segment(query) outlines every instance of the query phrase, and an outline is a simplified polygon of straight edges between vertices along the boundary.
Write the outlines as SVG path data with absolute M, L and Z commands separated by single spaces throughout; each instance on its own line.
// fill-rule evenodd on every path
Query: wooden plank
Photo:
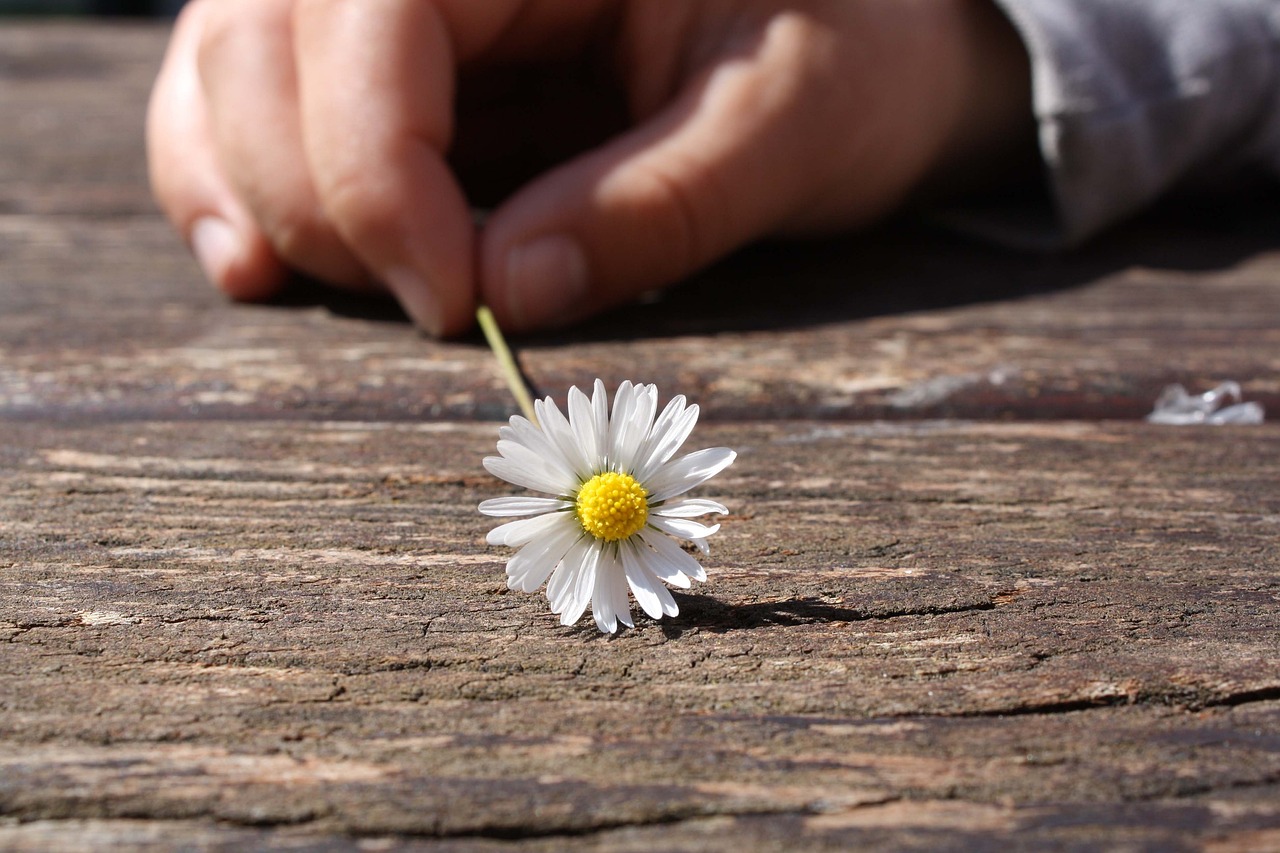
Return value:
M 1079 424 L 742 425 L 700 429 L 699 443 L 731 443 L 744 455 L 711 491 L 734 511 L 709 563 L 710 583 L 678 596 L 683 614 L 605 639 L 590 625 L 561 629 L 540 598 L 505 592 L 501 550 L 485 547 L 476 501 L 505 491 L 477 465 L 495 438 L 492 425 L 262 424 L 8 425 L 0 518 L 0 630 L 7 641 L 0 662 L 0 811 L 20 823 L 0 830 L 0 843 L 50 840 L 81 831 L 100 841 L 134 837 L 140 819 L 193 821 L 200 839 L 271 844 L 326 835 L 529 840 L 532 846 L 784 844 L 795 835 L 820 845 L 967 846 L 1010 836 L 1078 845 L 1116 837 L 1141 847 L 1246 837 L 1280 828 L 1280 690 L 1275 527 L 1280 440 L 1273 429 L 1189 430 Z
M 0 108 L 5 118 L 4 134 L 0 134 L 0 215 L 134 215 L 154 212 L 147 186 L 141 134 L 147 93 L 158 68 L 167 30 L 160 25 L 130 25 L 24 23 L 8 19 L 0 29 Z
M 1136 268 L 1062 290 L 931 310 L 833 319 L 824 325 L 793 324 L 783 317 L 774 328 L 728 328 L 714 313 L 715 294 L 748 281 L 737 261 L 655 305 L 635 307 L 571 333 L 523 342 L 522 362 L 540 389 L 562 400 L 567 387 L 601 376 L 612 385 L 624 378 L 651 381 L 694 397 L 716 419 L 820 418 L 842 420 L 948 417 L 980 419 L 1140 419 L 1167 382 L 1180 381 L 1198 392 L 1229 378 L 1241 382 L 1246 396 L 1280 412 L 1280 254 L 1267 250 L 1224 270 L 1201 274 Z M 101 221 L 20 217 L 0 222 L 5 262 L 0 281 L 0 417 L 394 419 L 398 420 L 496 418 L 511 412 L 510 400 L 481 341 L 426 341 L 386 305 L 335 297 L 326 301 L 299 295 L 290 305 L 254 306 L 225 304 L 199 281 L 193 264 L 164 225 L 154 218 Z M 894 250 L 935 252 L 964 270 L 1002 269 L 986 249 L 898 234 L 896 243 L 878 248 L 885 263 Z M 883 275 L 892 286 L 918 280 L 925 289 L 953 286 L 943 269 L 932 279 L 916 268 Z M 819 290 L 806 310 L 819 310 L 835 291 Z M 755 306 L 756 323 L 773 309 L 763 296 Z M 755 279 L 757 295 L 786 277 Z M 780 268 L 799 256 L 795 249 L 774 258 Z M 1002 256 L 1005 268 L 1040 262 Z M 874 268 L 857 275 L 862 285 L 873 288 Z

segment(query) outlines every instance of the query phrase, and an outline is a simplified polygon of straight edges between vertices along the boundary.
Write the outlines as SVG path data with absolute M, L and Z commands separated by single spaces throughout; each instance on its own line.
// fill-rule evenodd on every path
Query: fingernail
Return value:
M 585 254 L 575 240 L 560 234 L 537 238 L 510 250 L 507 257 L 505 292 L 508 308 L 522 329 L 553 324 L 572 315 L 587 293 L 589 285 L 589 273 Z
M 214 216 L 205 216 L 195 221 L 191 229 L 190 238 L 193 252 L 206 277 L 215 284 L 220 285 L 224 284 L 230 268 L 241 251 L 240 239 L 232 226 L 224 219 Z
M 387 271 L 382 277 L 386 284 L 417 325 L 433 336 L 439 337 L 443 331 L 443 318 L 440 302 L 428 282 L 411 269 L 404 267 L 398 267 Z

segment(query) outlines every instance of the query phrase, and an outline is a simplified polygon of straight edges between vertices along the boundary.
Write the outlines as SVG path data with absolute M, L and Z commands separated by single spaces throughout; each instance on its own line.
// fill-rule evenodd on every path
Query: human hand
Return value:
M 264 298 L 277 291 L 291 268 L 343 287 L 389 290 L 421 327 L 440 336 L 467 330 L 477 299 L 488 303 L 505 329 L 521 331 L 569 322 L 669 284 L 759 236 L 827 232 L 866 224 L 922 191 L 977 173 L 1025 134 L 1030 118 L 1026 57 L 1013 31 L 988 0 L 367 0 L 193 0 L 179 19 L 153 94 L 147 123 L 150 169 L 157 200 L 194 249 L 208 278 L 236 299 Z M 477 230 L 467 200 L 476 182 L 510 173 L 515 183 Z

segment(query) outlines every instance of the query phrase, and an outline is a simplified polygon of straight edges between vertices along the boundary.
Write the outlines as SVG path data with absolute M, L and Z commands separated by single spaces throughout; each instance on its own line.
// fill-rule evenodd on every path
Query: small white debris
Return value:
M 1179 384 L 1167 386 L 1157 399 L 1154 410 L 1145 419 L 1152 423 L 1175 425 L 1207 424 L 1212 425 L 1237 424 L 1262 424 L 1264 419 L 1264 409 L 1258 402 L 1242 402 L 1242 393 L 1238 382 L 1228 381 L 1201 395 L 1192 396 Z M 1233 401 L 1232 405 L 1220 408 L 1227 399 Z

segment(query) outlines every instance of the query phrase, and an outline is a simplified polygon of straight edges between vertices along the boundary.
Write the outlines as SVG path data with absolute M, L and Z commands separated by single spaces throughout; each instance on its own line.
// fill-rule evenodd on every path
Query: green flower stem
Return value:
M 501 371 L 509 389 L 515 398 L 524 416 L 534 424 L 538 423 L 534 410 L 533 402 L 521 372 L 490 309 L 482 304 L 477 310 L 477 320 L 488 343 L 497 358 Z

